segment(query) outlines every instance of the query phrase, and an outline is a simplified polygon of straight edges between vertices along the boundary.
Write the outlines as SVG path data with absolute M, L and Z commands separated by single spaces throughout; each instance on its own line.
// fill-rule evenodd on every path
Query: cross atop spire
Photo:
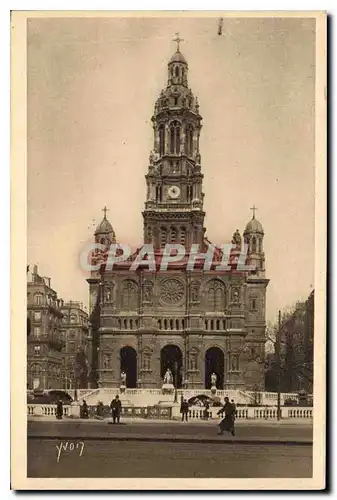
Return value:
M 255 219 L 255 212 L 257 209 L 257 207 L 255 207 L 255 203 L 252 208 L 250 208 L 253 212 L 253 217 L 251 218 Z
M 106 208 L 108 207 L 104 206 L 105 207 L 101 210 L 104 212 L 104 219 L 106 219 L 106 215 L 107 211 L 108 211 L 110 210 Z
M 176 38 L 172 40 L 176 42 L 177 42 L 177 52 L 179 52 L 180 42 L 185 41 L 179 37 L 179 32 L 178 32 L 174 34 L 176 35 Z

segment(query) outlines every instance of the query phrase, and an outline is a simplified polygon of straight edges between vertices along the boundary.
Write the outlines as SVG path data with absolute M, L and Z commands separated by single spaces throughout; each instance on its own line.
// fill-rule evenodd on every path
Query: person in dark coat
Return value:
M 102 402 L 98 402 L 98 403 L 96 407 L 96 417 L 102 419 L 104 416 L 104 406 Z
M 110 405 L 111 411 L 112 412 L 113 424 L 121 422 L 120 421 L 120 417 L 122 405 L 118 395 L 116 395 L 116 396 L 112 401 Z
M 189 404 L 187 400 L 185 398 L 181 403 L 180 411 L 182 415 L 182 421 L 184 421 L 184 418 L 187 422 L 188 420 Z
M 233 404 L 234 412 L 234 422 L 236 418 L 236 406 L 233 398 L 231 401 L 232 406 Z
M 81 418 L 87 419 L 89 416 L 89 409 L 87 404 L 85 400 L 83 400 L 83 403 L 81 409 Z
M 63 415 L 63 405 L 61 400 L 59 400 L 57 404 L 56 413 L 56 418 L 58 419 L 62 419 Z
M 205 401 L 204 406 L 204 419 L 207 420 L 209 419 L 209 410 L 210 406 L 208 402 L 209 401 Z
M 222 416 L 225 412 L 225 416 L 222 420 L 219 425 L 220 432 L 218 432 L 222 435 L 225 430 L 229 432 L 234 436 L 235 434 L 234 428 L 235 414 L 235 406 L 233 406 L 233 404 L 229 402 L 229 398 L 225 396 L 225 403 L 223 407 L 219 410 L 217 414 Z

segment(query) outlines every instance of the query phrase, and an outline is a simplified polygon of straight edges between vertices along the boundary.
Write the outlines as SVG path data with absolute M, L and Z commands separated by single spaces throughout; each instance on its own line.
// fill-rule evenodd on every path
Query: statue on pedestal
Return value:
M 217 375 L 213 372 L 211 375 L 211 386 L 212 388 L 216 388 L 217 379 Z
M 121 380 L 121 387 L 125 387 L 126 385 L 126 373 L 123 371 L 122 371 L 120 376 Z
M 168 368 L 165 373 L 163 381 L 165 383 L 163 384 L 172 385 L 173 381 L 173 376 L 171 370 Z

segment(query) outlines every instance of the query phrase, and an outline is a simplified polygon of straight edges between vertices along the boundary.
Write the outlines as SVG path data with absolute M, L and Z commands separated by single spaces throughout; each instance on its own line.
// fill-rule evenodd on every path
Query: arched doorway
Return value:
M 126 386 L 129 388 L 136 388 L 137 384 L 137 352 L 133 347 L 127 346 L 120 349 L 120 372 L 126 372 Z
M 177 385 L 177 388 L 181 388 L 183 375 L 182 371 L 183 359 L 182 353 L 179 347 L 175 345 L 166 345 L 161 351 L 161 378 L 163 379 L 167 369 L 170 369 L 173 375 L 174 379 L 174 385 Z
M 214 372 L 217 376 L 217 389 L 224 389 L 224 353 L 220 348 L 216 347 L 211 347 L 206 351 L 205 358 L 205 388 L 210 390 L 211 386 L 211 374 Z

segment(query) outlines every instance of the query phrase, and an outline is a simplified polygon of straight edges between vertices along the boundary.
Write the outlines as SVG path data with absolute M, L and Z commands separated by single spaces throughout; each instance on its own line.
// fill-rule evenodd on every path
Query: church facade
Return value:
M 212 245 L 205 235 L 203 201 L 203 177 L 199 147 L 202 117 L 199 112 L 199 103 L 188 86 L 188 64 L 178 47 L 168 64 L 168 81 L 156 102 L 152 119 L 154 135 L 154 141 L 146 177 L 147 195 L 143 212 L 143 230 L 144 244 L 153 246 L 156 263 L 160 263 L 167 244 L 183 246 L 187 259 L 195 249 L 204 254 L 214 248 L 213 262 L 208 267 L 197 262 L 193 269 L 186 269 L 186 259 L 175 263 L 164 270 L 143 265 L 133 272 L 130 267 L 138 253 L 109 269 L 104 258 L 107 252 L 96 253 L 93 261 L 101 263 L 88 280 L 90 293 L 91 331 L 92 385 L 99 387 L 120 387 L 122 372 L 126 373 L 126 387 L 160 388 L 168 368 L 172 373 L 176 387 L 210 388 L 212 374 L 216 374 L 216 385 L 218 389 L 264 390 L 265 299 L 268 281 L 265 277 L 265 260 L 263 248 L 264 231 L 254 212 L 241 237 L 238 230 L 234 233 L 228 269 L 220 271 L 218 265 L 223 255 L 222 250 Z M 95 232 L 95 242 L 108 249 L 116 243 L 116 236 L 105 212 L 104 217 Z M 244 247 L 248 250 L 244 261 L 251 266 L 251 270 L 239 270 L 236 257 Z

